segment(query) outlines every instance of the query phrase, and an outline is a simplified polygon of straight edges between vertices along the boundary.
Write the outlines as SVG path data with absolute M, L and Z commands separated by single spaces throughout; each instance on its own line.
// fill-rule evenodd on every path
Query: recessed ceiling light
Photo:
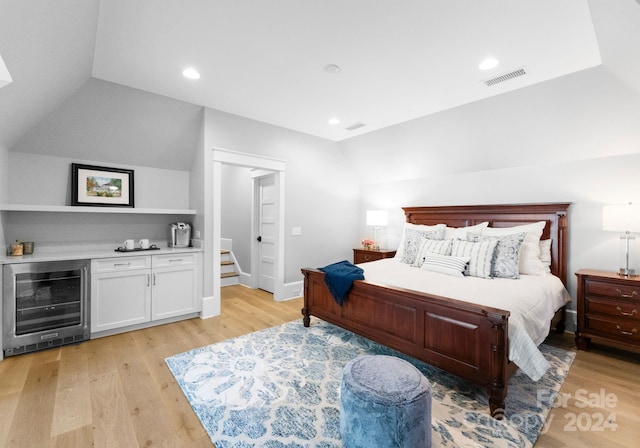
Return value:
M 186 78 L 195 80 L 200 78 L 200 75 L 198 71 L 191 67 L 184 69 L 182 73 Z
M 340 72 L 340 68 L 338 65 L 334 64 L 329 64 L 324 67 L 325 72 L 332 74 L 336 74 Z
M 340 123 L 340 121 L 339 119 L 334 117 L 328 120 L 328 123 L 332 125 L 336 125 Z
M 489 70 L 495 67 L 499 64 L 498 60 L 494 58 L 487 58 L 480 63 L 479 68 L 479 69 L 484 70 Z

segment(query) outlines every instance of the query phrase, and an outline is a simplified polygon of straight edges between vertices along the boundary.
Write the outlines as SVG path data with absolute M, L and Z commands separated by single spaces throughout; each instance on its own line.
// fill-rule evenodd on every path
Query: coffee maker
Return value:
M 179 222 L 177 223 L 173 223 L 169 225 L 170 230 L 170 234 L 168 243 L 169 247 L 181 248 L 190 246 L 191 232 L 191 228 L 190 224 L 186 223 Z

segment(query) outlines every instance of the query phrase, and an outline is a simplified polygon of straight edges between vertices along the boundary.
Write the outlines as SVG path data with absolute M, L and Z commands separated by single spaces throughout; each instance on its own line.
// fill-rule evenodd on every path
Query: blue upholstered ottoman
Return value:
M 341 391 L 340 428 L 345 448 L 395 447 L 412 448 L 431 447 L 431 389 L 428 381 L 418 369 L 408 362 L 396 357 L 380 355 L 365 355 L 354 359 L 347 363 L 343 371 Z

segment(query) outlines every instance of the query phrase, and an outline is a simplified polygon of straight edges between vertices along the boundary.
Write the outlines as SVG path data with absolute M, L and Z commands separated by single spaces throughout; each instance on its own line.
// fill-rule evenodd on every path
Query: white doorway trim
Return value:
M 278 199 L 278 204 L 275 242 L 276 246 L 274 263 L 275 267 L 274 274 L 274 300 L 279 301 L 284 300 L 284 279 L 285 203 L 284 197 L 286 164 L 283 160 L 217 148 L 213 148 L 213 206 L 212 215 L 213 232 L 212 236 L 213 248 L 213 297 L 218 300 L 217 308 L 219 310 L 220 291 L 221 283 L 220 277 L 221 219 L 222 183 L 221 179 L 222 165 L 227 164 L 252 168 L 269 171 L 274 173 Z M 256 274 L 252 271 L 252 277 Z

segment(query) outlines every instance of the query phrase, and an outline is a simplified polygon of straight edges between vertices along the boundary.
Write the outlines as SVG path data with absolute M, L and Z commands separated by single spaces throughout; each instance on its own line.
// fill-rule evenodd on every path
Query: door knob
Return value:
M 258 236 L 257 239 L 258 242 L 261 242 L 262 241 L 262 237 L 260 236 Z

